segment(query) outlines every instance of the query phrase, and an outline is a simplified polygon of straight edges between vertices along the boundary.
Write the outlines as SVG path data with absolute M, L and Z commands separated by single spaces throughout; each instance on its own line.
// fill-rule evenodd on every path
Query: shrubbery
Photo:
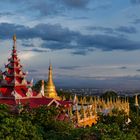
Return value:
M 131 112 L 130 114 L 131 124 L 127 125 L 125 124 L 126 118 L 127 118 L 123 112 L 118 112 L 118 115 L 106 116 L 101 115 L 98 123 L 94 126 L 90 128 L 74 128 L 73 124 L 69 122 L 56 121 L 55 117 L 58 112 L 59 114 L 59 109 L 54 107 L 50 107 L 44 106 L 37 109 L 29 109 L 27 105 L 20 114 L 16 113 L 12 113 L 8 107 L 4 105 L 0 105 L 0 140 L 54 140 L 99 140 L 97 139 L 106 140 L 133 140 L 140 139 L 140 117 L 137 116 L 135 112 Z

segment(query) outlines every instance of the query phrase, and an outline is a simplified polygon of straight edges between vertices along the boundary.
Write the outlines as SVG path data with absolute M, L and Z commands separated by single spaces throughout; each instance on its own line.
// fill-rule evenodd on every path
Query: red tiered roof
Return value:
M 2 98 L 4 99 L 0 99 L 0 104 L 5 104 L 9 106 L 16 106 L 16 101 L 12 99 L 8 99 L 4 98 L 6 99 Z
M 0 104 L 4 104 L 12 106 L 15 106 L 21 104 L 24 106 L 25 105 L 29 105 L 30 108 L 37 108 L 44 105 L 51 106 L 65 106 L 63 107 L 69 106 L 69 108 L 71 103 L 67 101 L 63 101 L 59 102 L 58 100 L 51 98 L 42 97 L 40 98 L 29 98 L 15 99 L 17 100 L 13 99 L 5 99 L 7 98 L 0 99 Z
M 12 94 L 13 88 L 12 87 L 6 88 L 8 87 L 1 87 L 0 89 L 0 93 L 2 93 L 3 97 L 12 97 L 11 92 Z
M 22 67 L 20 63 L 20 59 L 18 57 L 16 47 L 16 38 L 14 35 L 13 39 L 14 43 L 11 55 L 11 58 L 8 59 L 8 63 L 9 64 L 5 65 L 6 70 L 3 73 L 3 74 L 5 78 L 1 82 L 1 87 L 3 88 L 0 88 L 1 94 L 2 97 L 6 97 L 10 96 L 9 97 L 13 96 L 14 97 L 13 91 L 16 91 L 17 96 L 22 98 L 23 97 L 24 97 L 28 96 L 26 95 L 28 91 L 28 88 L 32 86 L 31 82 L 26 81 L 25 77 L 26 75 L 27 74 L 22 71 Z M 33 95 L 33 93 L 30 94 Z M 24 83 L 23 81 L 24 79 Z
M 45 98 L 34 98 L 22 99 L 20 100 L 21 104 L 25 105 L 28 104 L 29 104 L 29 107 L 32 108 L 38 108 L 39 106 L 46 105 L 50 105 L 55 102 L 55 100 L 51 98 L 47 98 L 43 97 Z M 17 101 L 19 101 L 18 99 Z

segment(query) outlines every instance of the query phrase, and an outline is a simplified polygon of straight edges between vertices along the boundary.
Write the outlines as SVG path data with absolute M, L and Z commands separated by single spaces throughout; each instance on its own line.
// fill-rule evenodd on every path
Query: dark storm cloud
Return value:
M 26 26 L 13 24 L 7 23 L 0 23 L 0 36 L 6 39 L 7 38 L 11 38 L 11 35 L 12 37 L 15 32 L 18 37 L 18 38 L 23 39 L 42 38 L 40 39 L 44 40 L 48 40 L 54 42 L 70 42 L 73 38 L 79 34 L 78 32 L 72 31 L 71 31 L 67 28 L 63 28 L 58 24 L 53 25 L 47 24 L 39 24 L 32 28 Z
M 137 31 L 135 27 L 130 26 L 130 27 L 125 26 L 121 26 L 117 28 L 116 27 L 116 31 L 122 32 L 125 33 L 137 33 Z
M 0 23 L 0 38 L 2 38 L 6 39 L 11 38 L 11 35 L 12 37 L 14 33 L 17 33 L 18 34 L 20 38 L 26 38 L 26 36 L 32 36 L 29 30 L 31 29 L 28 27 L 22 26 L 24 25 L 19 25 L 7 23 Z M 30 33 L 28 35 L 25 33 Z
M 19 11 L 21 10 L 22 12 L 22 10 L 30 12 L 34 12 L 33 11 L 35 12 L 31 14 L 38 13 L 40 17 L 41 16 L 52 15 L 56 16 L 56 14 L 61 14 L 61 15 L 66 11 L 71 9 L 72 8 L 79 10 L 80 8 L 80 10 L 84 8 L 86 8 L 86 7 L 90 0 L 46 0 L 48 1 L 44 0 L 40 0 L 42 1 L 36 0 L 32 1 L 24 0 L 20 1 L 18 0 L 12 1 L 14 0 L 5 0 L 13 4 L 15 4 L 21 6 L 22 6 L 20 10 Z
M 65 11 L 65 9 L 60 2 L 60 0 L 47 1 L 43 0 L 44 1 L 39 2 L 41 1 L 36 1 L 30 4 L 27 8 L 28 10 L 31 9 L 32 11 L 39 12 L 39 15 L 43 16 L 50 15 L 55 15 L 59 13 L 63 13 L 61 12 Z
M 48 52 L 48 50 L 43 50 L 39 49 L 35 48 L 37 49 L 31 49 L 30 51 L 41 53 L 44 52 Z
M 22 13 L 21 14 L 25 12 L 34 17 L 40 18 L 46 16 L 50 16 L 54 17 L 58 15 L 65 16 L 67 16 L 68 18 L 67 12 L 71 11 L 72 10 L 79 11 L 83 11 L 84 12 L 88 10 L 93 12 L 94 11 L 101 9 L 108 9 L 110 6 L 109 2 L 106 2 L 106 0 L 87 0 L 40 0 L 42 1 L 36 0 L 31 1 L 27 0 L 21 0 L 23 1 L 17 0 L 6 0 L 8 4 L 16 5 L 17 7 L 16 11 L 18 11 L 18 13 Z
M 76 55 L 84 55 L 82 56 L 87 55 L 88 51 L 86 50 L 82 50 L 78 49 L 80 50 L 76 50 L 72 52 L 71 53 L 71 54 Z
M 36 0 L 31 1 L 27 0 L 5 0 L 6 4 L 12 5 L 16 5 L 16 12 L 21 13 L 27 13 L 33 17 L 42 18 L 40 17 L 49 16 L 57 16 L 55 15 L 67 16 L 65 15 L 69 16 L 65 13 L 68 11 L 74 10 L 77 11 L 77 10 L 81 11 L 83 10 L 84 12 L 86 8 L 86 10 L 94 11 L 100 9 L 108 9 L 110 6 L 109 2 L 107 2 L 104 0 L 99 1 L 97 0 L 63 0 L 40 0 L 42 1 Z M 89 7 L 89 3 L 91 2 L 91 4 Z M 92 8 L 91 6 L 92 4 Z
M 121 66 L 123 67 L 119 67 L 119 69 L 127 69 L 127 67 L 125 66 Z
M 128 33 L 128 34 L 137 33 L 137 31 L 135 27 L 131 26 L 120 26 L 114 29 L 109 27 L 95 26 L 90 26 L 85 28 L 90 31 L 90 30 L 93 31 L 100 31 L 105 33 L 116 34 L 117 32 Z
M 59 73 L 55 79 L 56 83 L 58 80 L 58 84 L 57 85 L 61 84 L 59 81 L 63 82 L 62 83 L 62 87 L 63 86 L 69 87 L 71 85 L 73 87 L 86 87 L 107 89 L 107 88 L 110 89 L 123 90 L 121 89 L 129 91 L 128 90 L 140 89 L 139 88 L 140 76 L 136 75 L 137 76 L 130 76 L 114 77 L 98 77 L 94 76 L 96 77 L 79 76 L 75 76 L 61 75 Z
M 38 37 L 40 37 L 44 40 L 50 40 L 56 42 L 63 42 L 68 43 L 80 33 L 73 31 L 72 31 L 67 28 L 63 28 L 61 25 L 57 24 L 53 25 L 47 24 L 40 24 L 31 29 L 37 34 L 38 34 Z
M 59 69 L 70 70 L 74 70 L 78 68 L 81 68 L 81 66 L 61 66 L 63 67 L 59 67 Z
M 18 39 L 28 39 L 39 38 L 43 40 L 44 42 L 41 47 L 44 48 L 48 48 L 52 50 L 68 49 L 72 49 L 74 50 L 73 54 L 78 54 L 85 55 L 89 52 L 94 50 L 95 49 L 99 49 L 103 51 L 120 50 L 125 50 L 127 51 L 140 49 L 140 42 L 133 41 L 123 37 L 119 36 L 103 35 L 99 34 L 91 35 L 84 35 L 79 32 L 69 30 L 68 28 L 63 28 L 61 25 L 57 24 L 53 25 L 47 24 L 39 24 L 31 28 L 32 27 L 27 27 L 22 25 L 18 25 L 6 23 L 1 23 L 0 26 L 0 37 L 4 39 L 11 39 L 12 35 L 16 33 Z M 39 50 L 35 50 L 33 51 L 37 51 Z
M 7 12 L 0 12 L 0 17 L 7 16 L 15 15 L 13 13 Z
M 138 72 L 140 72 L 140 69 L 135 70 Z
M 107 35 L 86 35 L 84 36 L 80 36 L 78 39 L 78 44 L 81 44 L 84 48 L 89 47 L 91 47 L 103 50 L 104 51 L 119 50 L 133 50 L 140 49 L 140 42 L 131 41 L 131 40 L 124 38 L 120 37 L 116 36 L 118 37 Z
M 136 24 L 140 24 L 140 19 L 135 19 L 132 23 Z
M 76 47 L 78 48 L 80 49 L 75 49 L 72 53 L 71 51 L 71 54 L 76 55 L 84 55 L 82 56 L 89 54 L 87 53 L 91 52 L 95 50 L 92 48 L 83 48 L 82 46 L 81 50 L 80 47 Z
M 39 53 L 48 52 L 48 50 L 43 50 L 39 48 L 31 48 L 33 49 L 23 50 L 26 52 L 38 52 Z
M 140 4 L 140 0 L 131 0 L 129 1 L 133 4 Z
M 23 41 L 22 46 L 27 47 L 34 47 L 34 44 L 32 43 L 24 43 Z
M 114 32 L 113 28 L 106 27 L 98 26 L 89 26 L 85 28 L 90 31 L 91 30 L 92 31 L 94 30 L 97 31 L 95 30 L 100 31 L 108 33 L 113 33 Z
M 62 0 L 66 5 L 71 7 L 78 8 L 85 8 L 89 2 L 91 0 Z
M 7 5 L 15 6 L 16 4 L 16 12 L 21 13 L 21 14 L 24 13 L 29 12 L 27 13 L 31 16 L 35 15 L 35 17 L 41 16 L 52 15 L 56 15 L 56 14 L 64 11 L 64 7 L 63 9 L 64 5 L 63 7 L 62 2 L 63 4 L 62 0 L 40 0 L 42 1 L 36 0 L 31 1 L 33 0 L 5 0 L 5 2 Z M 0 4 L 3 3 L 1 4 L 5 3 L 0 1 Z

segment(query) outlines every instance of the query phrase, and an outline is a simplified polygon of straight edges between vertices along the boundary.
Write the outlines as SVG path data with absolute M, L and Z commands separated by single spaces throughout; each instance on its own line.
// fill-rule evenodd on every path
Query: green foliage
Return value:
M 119 111 L 114 109 L 111 116 L 105 116 L 101 114 L 99 117 L 100 118 L 97 124 L 91 127 L 87 128 L 74 128 L 73 124 L 71 122 L 67 122 L 57 121 L 56 119 L 56 115 L 61 112 L 59 111 L 63 108 L 59 108 L 43 106 L 39 108 L 35 109 L 30 109 L 28 105 L 23 108 L 22 112 L 19 113 L 21 114 L 13 114 L 8 107 L 4 105 L 0 105 L 0 140 L 33 140 L 139 140 L 140 138 L 140 116 L 138 116 L 136 112 L 132 111 L 131 110 L 129 118 L 131 119 L 131 122 L 128 126 L 126 123 L 127 118 L 128 118 L 123 111 Z
M 19 140 L 34 139 L 42 140 L 42 136 L 39 132 L 36 126 L 33 125 L 31 121 L 24 121 L 20 118 L 16 118 L 10 117 L 11 118 L 6 118 L 2 120 L 0 127 L 0 139 L 7 139 L 12 140 L 10 139 L 16 140 L 14 139 Z
M 33 86 L 33 90 L 37 91 L 38 92 L 41 90 L 42 80 L 40 80 L 36 82 Z M 46 88 L 46 84 L 47 84 L 45 80 L 44 82 L 44 91 Z
M 39 131 L 38 126 L 32 124 L 32 123 L 29 119 L 25 121 L 26 120 L 22 121 L 24 120 L 19 116 L 16 114 L 12 114 L 10 110 L 9 110 L 7 106 L 3 105 L 0 105 L 0 140 L 25 140 L 32 139 L 41 140 L 42 138 L 42 136 L 40 132 Z
M 71 93 L 69 92 L 64 91 L 60 90 L 57 90 L 57 92 L 58 96 L 62 97 L 65 96 L 66 100 L 69 100 L 71 95 Z
M 140 122 L 137 122 L 140 118 L 139 116 L 137 116 L 131 112 L 129 118 L 130 118 L 132 122 L 128 124 L 126 124 L 126 123 L 128 119 L 128 115 L 127 117 L 123 111 L 114 110 L 114 111 L 111 116 L 105 116 L 101 115 L 98 124 L 92 128 L 97 133 L 100 135 L 100 139 L 105 140 L 126 140 L 124 139 L 131 140 L 135 140 L 139 139 L 138 135 L 139 131 L 136 127 L 132 127 L 134 126 L 132 125 L 138 126 L 140 125 L 135 124 Z M 133 121 L 133 125 L 132 124 Z M 135 134 L 134 132 L 135 130 Z
M 96 126 L 92 127 L 92 131 L 96 132 L 101 140 L 136 140 L 135 134 L 134 136 L 133 133 L 125 133 L 121 130 L 120 129 L 119 125 L 116 124 L 118 123 L 111 123 L 113 124 L 109 123 L 111 124 L 98 123 Z
M 3 78 L 2 70 L 0 70 L 0 81 L 4 79 Z

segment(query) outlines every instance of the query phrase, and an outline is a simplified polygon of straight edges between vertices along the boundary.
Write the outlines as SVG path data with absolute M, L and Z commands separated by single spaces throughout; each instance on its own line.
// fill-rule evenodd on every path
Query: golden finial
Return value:
M 91 107 L 91 112 L 92 112 L 94 116 L 95 113 L 95 107 L 93 103 Z
M 65 101 L 66 99 L 65 95 L 64 94 L 62 100 Z
M 72 101 L 72 96 L 70 94 L 69 100 Z
M 138 101 L 138 97 L 139 96 L 135 95 L 135 106 L 139 106 Z
M 86 118 L 86 116 L 83 104 L 82 102 L 80 110 L 81 118 Z
M 87 104 L 87 100 L 85 96 L 83 98 L 83 104 Z
M 17 48 L 16 47 L 16 35 L 14 33 L 13 38 L 13 49 Z
M 91 95 L 89 102 L 90 105 L 94 104 L 93 103 L 93 99 Z
M 72 105 L 69 110 L 69 115 L 71 119 L 73 116 L 72 109 Z
M 52 70 L 52 64 L 50 62 L 49 66 L 49 70 Z
M 76 108 L 76 118 L 78 124 L 80 120 L 80 115 L 77 107 Z
M 16 35 L 14 33 L 13 37 L 13 41 L 16 42 Z

